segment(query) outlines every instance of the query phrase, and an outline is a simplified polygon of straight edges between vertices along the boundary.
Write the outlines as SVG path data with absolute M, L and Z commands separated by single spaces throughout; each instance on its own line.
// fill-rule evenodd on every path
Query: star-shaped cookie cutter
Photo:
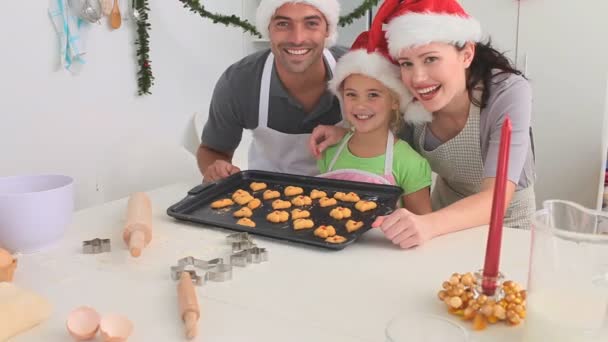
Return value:
M 218 282 L 227 281 L 232 279 L 232 265 L 228 264 L 224 264 L 222 258 L 218 258 L 207 261 L 189 256 L 178 260 L 177 266 L 170 266 L 172 280 L 178 280 L 180 277 L 182 272 L 189 271 L 195 285 L 203 285 L 207 280 Z M 199 276 L 193 268 L 197 268 L 205 271 Z M 194 278 L 198 278 L 196 282 Z
M 95 238 L 95 239 L 83 241 L 82 245 L 83 249 L 83 253 L 88 254 L 97 254 L 111 251 L 111 243 L 110 239 L 103 239 Z

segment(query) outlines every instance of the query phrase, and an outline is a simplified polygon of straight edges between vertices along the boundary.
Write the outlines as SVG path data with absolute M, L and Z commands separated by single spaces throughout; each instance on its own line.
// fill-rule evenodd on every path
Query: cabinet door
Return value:
M 461 6 L 472 16 L 480 22 L 484 36 L 491 38 L 493 46 L 499 51 L 503 53 L 514 62 L 516 61 L 517 38 L 518 12 L 519 2 L 514 0 L 460 0 Z
M 547 199 L 565 199 L 574 201 L 591 208 L 596 208 L 600 181 L 602 176 L 602 159 L 606 151 L 602 151 L 602 131 L 605 119 L 608 70 L 608 46 L 607 42 L 608 22 L 605 17 L 608 12 L 608 2 L 603 0 L 572 1 L 568 0 L 530 0 L 520 2 L 520 23 L 518 40 L 519 52 L 519 65 L 525 67 L 533 89 L 533 107 L 532 118 L 536 147 L 537 182 L 536 189 L 538 204 Z

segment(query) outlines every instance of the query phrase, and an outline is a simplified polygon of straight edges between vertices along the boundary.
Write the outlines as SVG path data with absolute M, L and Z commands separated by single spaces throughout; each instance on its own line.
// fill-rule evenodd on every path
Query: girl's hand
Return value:
M 328 125 L 317 125 L 312 132 L 311 136 L 309 140 L 309 148 L 314 157 L 318 160 L 321 156 L 323 151 L 328 147 L 336 144 L 343 138 L 347 131 L 347 129 L 341 127 Z
M 421 245 L 432 238 L 431 229 L 431 225 L 427 223 L 424 216 L 416 215 L 403 208 L 399 208 L 388 216 L 379 216 L 371 226 L 375 228 L 380 228 L 387 238 L 400 247 L 406 249 Z

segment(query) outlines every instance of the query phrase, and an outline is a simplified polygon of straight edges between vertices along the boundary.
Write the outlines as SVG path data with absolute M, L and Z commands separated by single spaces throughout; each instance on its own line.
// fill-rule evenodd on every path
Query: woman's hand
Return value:
M 323 151 L 330 146 L 337 144 L 344 136 L 348 130 L 342 127 L 327 125 L 319 125 L 313 129 L 311 136 L 309 140 L 309 148 L 314 157 L 318 160 L 321 156 Z
M 401 208 L 386 216 L 379 216 L 372 225 L 372 227 L 381 229 L 387 238 L 400 247 L 406 249 L 421 245 L 433 237 L 432 231 L 432 227 L 427 221 L 425 216 L 421 215 L 416 215 L 405 209 Z

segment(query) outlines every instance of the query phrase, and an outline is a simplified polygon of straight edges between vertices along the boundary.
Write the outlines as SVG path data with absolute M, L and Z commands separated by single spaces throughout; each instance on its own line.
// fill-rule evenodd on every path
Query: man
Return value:
M 258 30 L 270 40 L 271 49 L 247 56 L 230 67 L 222 74 L 216 85 L 210 106 L 209 117 L 202 134 L 202 143 L 197 152 L 198 165 L 205 182 L 217 181 L 241 170 L 231 163 L 233 153 L 240 143 L 243 129 L 253 129 L 253 139 L 249 154 L 249 169 L 253 169 L 307 175 L 318 174 L 314 158 L 307 149 L 310 134 L 316 125 L 334 125 L 340 123 L 342 119 L 338 100 L 327 90 L 327 82 L 331 77 L 335 61 L 346 52 L 346 48 L 328 48 L 335 43 L 337 36 L 337 25 L 340 7 L 337 0 L 262 0 L 258 8 L 256 18 Z

